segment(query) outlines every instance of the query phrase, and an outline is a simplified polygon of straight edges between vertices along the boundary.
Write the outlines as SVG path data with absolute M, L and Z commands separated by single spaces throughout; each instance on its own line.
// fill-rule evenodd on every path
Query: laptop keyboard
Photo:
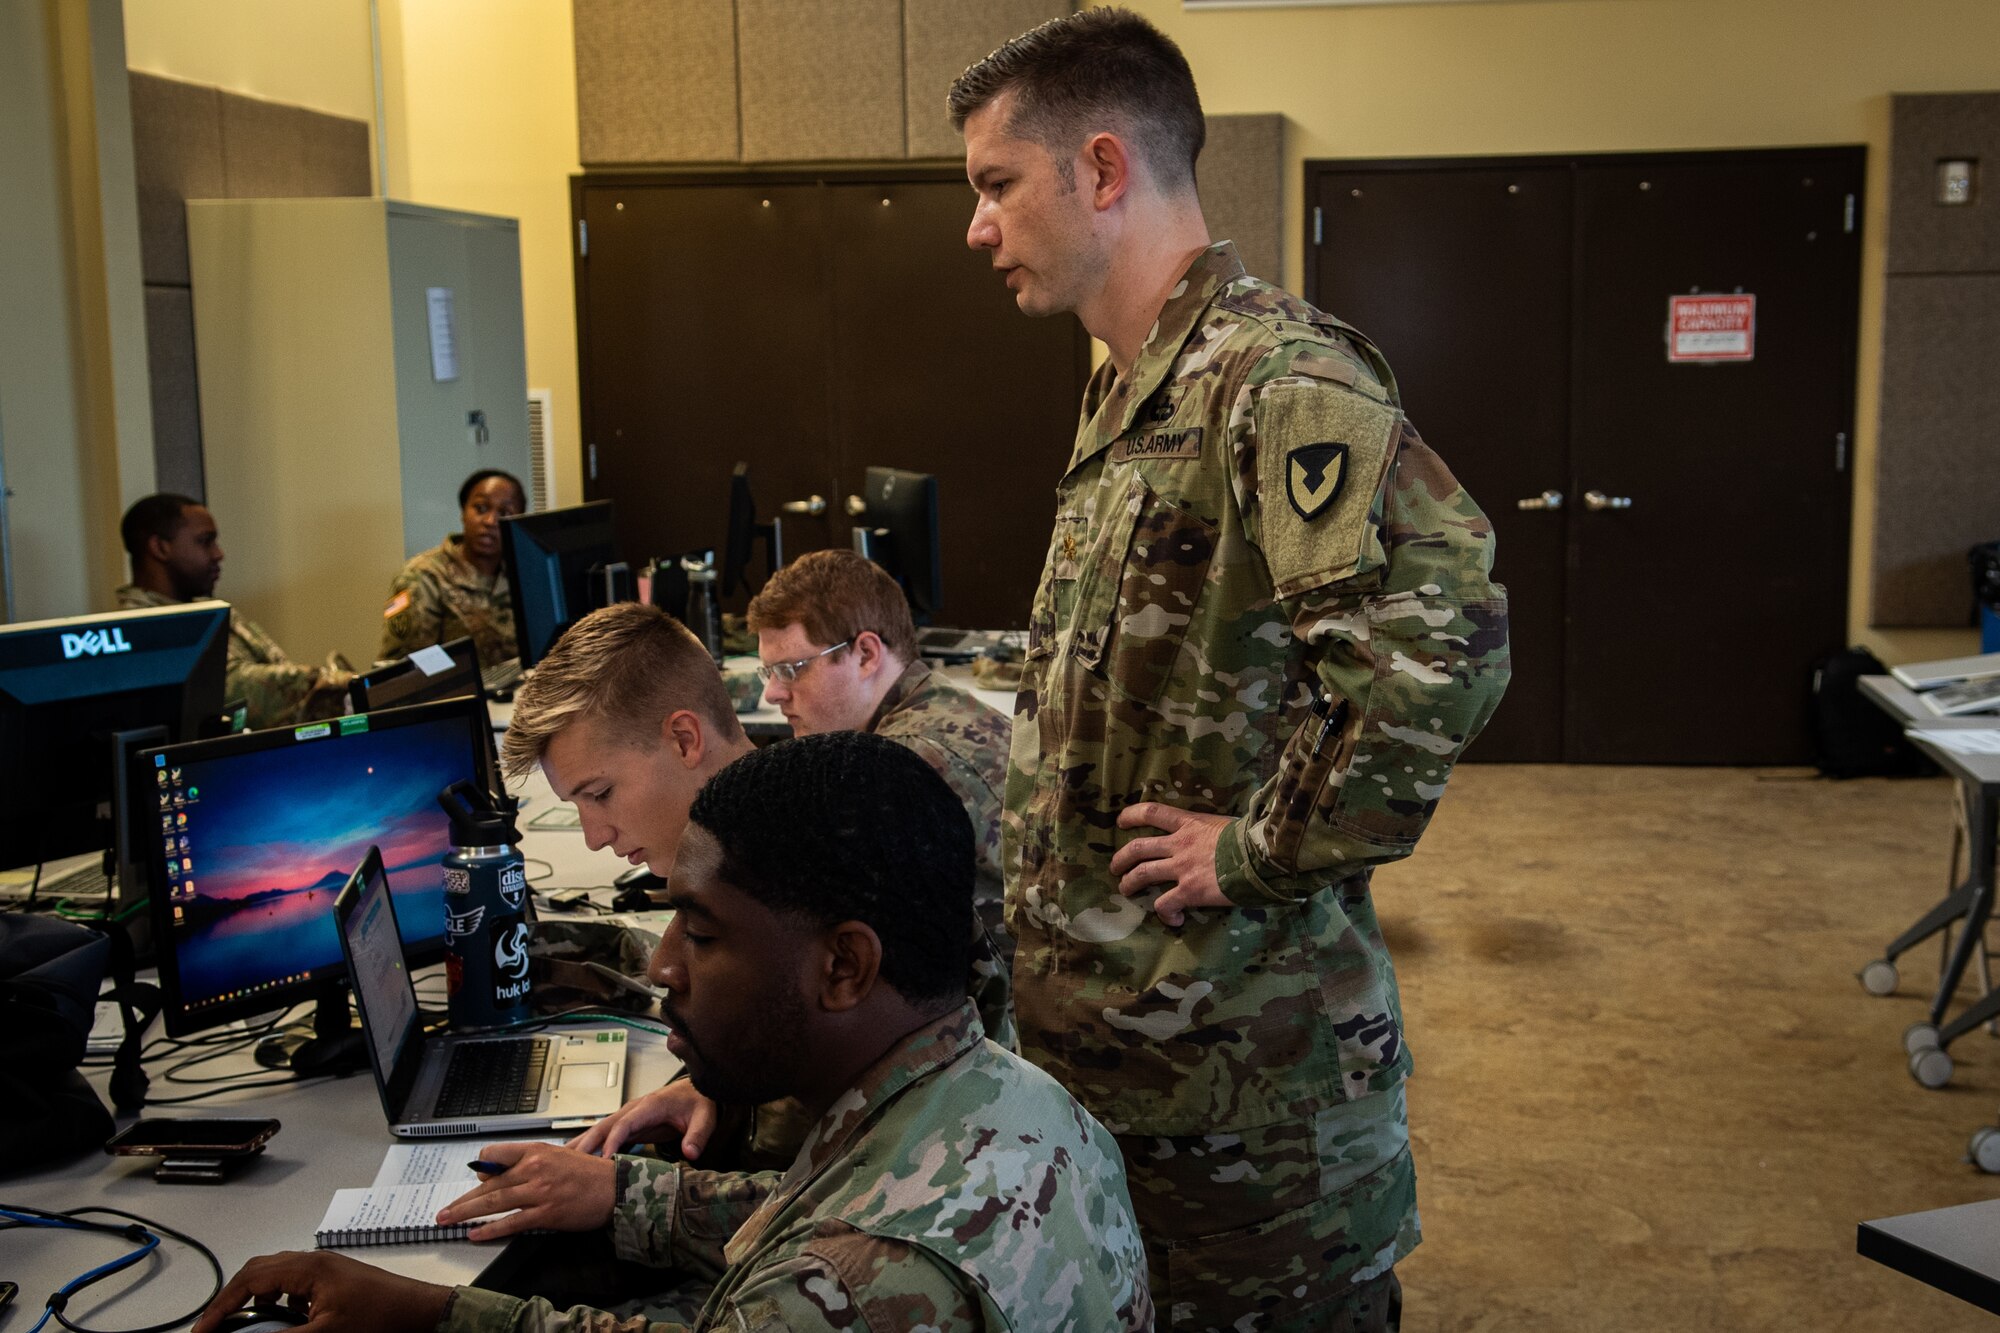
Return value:
M 483 668 L 481 673 L 483 685 L 489 694 L 512 690 L 518 686 L 523 677 L 523 670 L 518 659 L 509 659 L 503 662 Z
M 542 1037 L 524 1040 L 501 1040 L 464 1043 L 453 1048 L 433 1115 L 441 1118 L 533 1112 L 537 1107 L 551 1043 Z

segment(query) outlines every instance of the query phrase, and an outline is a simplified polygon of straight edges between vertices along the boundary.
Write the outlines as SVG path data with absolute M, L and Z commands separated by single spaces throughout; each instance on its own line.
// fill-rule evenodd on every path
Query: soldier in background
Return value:
M 1003 963 L 1011 968 L 1013 945 L 1004 925 L 1000 863 L 1000 823 L 1011 721 L 919 660 L 915 628 L 905 595 L 886 570 L 852 551 L 825 550 L 809 553 L 774 573 L 748 605 L 747 627 L 756 634 L 768 700 L 784 713 L 796 736 L 843 730 L 866 731 L 892 739 L 925 759 L 958 794 L 972 822 L 980 851 L 974 900 Z M 1003 1044 L 1012 1044 L 1008 1034 L 988 1033 Z
M 225 558 L 214 518 L 200 502 L 183 495 L 162 492 L 136 501 L 121 519 L 121 537 L 131 563 L 132 581 L 114 591 L 120 609 L 176 605 L 212 597 Z M 225 689 L 227 701 L 243 701 L 251 729 L 340 715 L 347 708 L 346 692 L 354 674 L 336 654 L 323 667 L 293 662 L 269 635 L 232 606 Z
M 788 1173 L 722 1174 L 652 1158 L 601 1159 L 544 1144 L 496 1145 L 481 1154 L 507 1167 L 440 1213 L 445 1225 L 521 1209 L 471 1231 L 485 1241 L 532 1230 L 607 1228 L 623 1258 L 721 1273 L 695 1329 L 899 1329 L 1136 1332 L 1154 1327 L 1141 1250 L 1114 1140 L 1052 1080 L 987 1040 L 963 990 L 973 862 L 971 831 L 954 794 L 920 758 L 881 737 L 840 733 L 785 742 L 731 763 L 697 797 L 674 869 L 675 918 L 653 959 L 653 978 L 672 992 L 663 1009 L 694 1084 L 724 1102 L 796 1097 L 815 1108 L 817 1126 Z M 669 1326 L 404 1278 L 322 1251 L 252 1259 L 220 1293 L 195 1328 L 207 1333 L 246 1299 L 286 1294 L 318 1329 L 402 1333 L 548 1333 Z
M 383 660 L 401 659 L 418 649 L 468 636 L 473 638 L 481 666 L 489 669 L 517 656 L 516 634 L 509 586 L 503 568 L 501 520 L 527 511 L 525 489 L 517 478 L 499 469 L 484 469 L 470 475 L 458 491 L 462 528 L 438 545 L 411 558 L 393 580 L 385 610 L 380 655 Z
M 1508 677 L 1505 592 L 1490 580 L 1491 526 L 1404 417 L 1387 363 L 1360 333 L 1245 272 L 1228 242 L 1211 243 L 1194 184 L 1205 124 L 1190 69 L 1175 44 L 1128 10 L 1093 8 L 1033 29 L 965 71 L 947 99 L 977 198 L 967 243 L 989 254 L 1025 314 L 1074 313 L 1110 350 L 1090 384 L 1033 613 L 1007 783 L 1004 850 L 1021 1048 L 1120 1135 L 1164 1329 L 1394 1329 L 1402 1300 L 1393 1266 L 1419 1239 L 1402 1083 L 1410 1069 L 1394 975 L 1370 895 L 1370 867 L 1408 855 L 1432 815 L 1453 764 L 1492 713 Z

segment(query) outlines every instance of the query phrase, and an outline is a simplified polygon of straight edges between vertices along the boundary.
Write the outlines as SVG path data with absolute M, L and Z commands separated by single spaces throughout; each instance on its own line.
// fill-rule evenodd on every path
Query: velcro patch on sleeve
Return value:
M 408 589 L 400 592 L 388 602 L 382 615 L 385 620 L 392 619 L 406 609 L 411 603 L 411 597 Z
M 1399 430 L 1399 410 L 1356 392 L 1318 380 L 1277 380 L 1259 390 L 1253 409 L 1257 442 L 1262 546 L 1276 591 L 1281 597 L 1308 591 L 1353 574 L 1362 556 L 1370 513 Z

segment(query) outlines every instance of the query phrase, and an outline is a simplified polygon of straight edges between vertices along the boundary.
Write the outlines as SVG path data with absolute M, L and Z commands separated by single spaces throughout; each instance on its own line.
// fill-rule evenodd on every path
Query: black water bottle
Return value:
M 496 796 L 466 780 L 445 788 L 437 799 L 450 818 L 450 850 L 443 859 L 446 922 L 448 1011 L 452 1030 L 462 1032 L 490 1030 L 525 1021 L 530 1014 L 528 890 L 516 821 L 518 802 L 507 795 Z

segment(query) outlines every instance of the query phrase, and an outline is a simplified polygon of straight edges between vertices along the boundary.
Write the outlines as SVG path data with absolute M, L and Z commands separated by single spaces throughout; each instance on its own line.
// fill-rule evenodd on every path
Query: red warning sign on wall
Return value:
M 1673 362 L 1696 361 L 1748 361 L 1754 358 L 1756 297 L 1752 294 L 1669 296 L 1668 361 Z

